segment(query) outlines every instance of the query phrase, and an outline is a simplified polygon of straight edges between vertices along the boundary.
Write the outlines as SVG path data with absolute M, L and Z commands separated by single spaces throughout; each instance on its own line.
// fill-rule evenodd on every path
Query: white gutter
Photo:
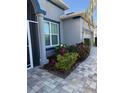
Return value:
M 74 17 L 79 16 L 83 17 L 84 13 L 82 12 L 78 12 L 74 13 L 67 15 L 68 14 L 60 16 L 61 21 L 62 20 Z
M 62 0 L 49 0 L 51 1 L 65 10 L 69 9 L 69 6 Z

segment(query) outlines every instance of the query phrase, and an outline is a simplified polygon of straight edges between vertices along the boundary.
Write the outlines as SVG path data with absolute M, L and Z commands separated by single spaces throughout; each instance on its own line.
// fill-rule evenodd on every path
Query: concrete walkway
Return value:
M 27 93 L 97 93 L 97 66 L 96 51 L 97 51 L 95 47 L 93 48 L 92 48 L 90 56 L 75 69 L 67 78 L 63 79 L 54 75 L 50 73 L 45 70 L 39 69 L 38 67 L 31 69 L 27 71 Z

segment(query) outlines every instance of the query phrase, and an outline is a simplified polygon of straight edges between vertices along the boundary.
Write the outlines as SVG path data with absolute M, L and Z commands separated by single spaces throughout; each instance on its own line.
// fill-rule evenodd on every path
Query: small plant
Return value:
M 54 55 L 48 58 L 49 60 L 49 65 L 53 66 L 54 65 L 56 64 L 57 60 L 56 56 Z
M 63 54 L 67 53 L 67 47 L 69 47 L 65 44 L 61 44 L 55 48 L 56 55 L 57 54 L 65 55 Z
M 62 70 L 66 71 L 70 70 L 72 66 L 76 61 L 78 57 L 78 53 L 66 53 L 62 56 L 63 55 L 57 55 L 57 63 L 55 65 L 56 68 Z
M 77 50 L 76 45 L 72 45 L 68 47 L 68 51 L 71 52 L 77 52 Z
M 62 56 L 66 53 L 67 49 L 66 51 L 66 48 L 60 48 L 60 50 L 59 51 Z
M 90 39 L 86 38 L 84 40 L 84 44 L 90 46 Z
M 79 60 L 83 60 L 88 56 L 90 52 L 90 48 L 86 45 L 82 44 L 84 43 L 81 43 L 77 44 L 77 52 L 79 55 Z

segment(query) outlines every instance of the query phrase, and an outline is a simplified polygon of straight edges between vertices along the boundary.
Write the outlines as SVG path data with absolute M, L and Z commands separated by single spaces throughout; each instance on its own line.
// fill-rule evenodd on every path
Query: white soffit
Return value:
M 68 5 L 63 2 L 65 1 L 61 0 L 51 0 L 51 1 L 65 10 L 69 9 Z
M 70 14 L 66 15 L 68 14 L 60 16 L 61 21 L 62 20 L 74 17 L 79 16 L 83 17 L 84 13 L 82 12 L 78 12 Z

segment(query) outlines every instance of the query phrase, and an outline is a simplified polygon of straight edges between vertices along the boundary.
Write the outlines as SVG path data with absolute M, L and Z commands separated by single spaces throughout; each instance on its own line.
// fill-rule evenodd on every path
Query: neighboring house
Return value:
M 64 43 L 67 44 L 71 45 L 74 44 L 79 43 L 83 41 L 83 43 L 85 39 L 89 39 L 93 38 L 92 35 L 93 37 L 93 32 L 94 30 L 92 25 L 91 24 L 90 29 L 87 22 L 87 21 L 84 16 L 86 15 L 82 12 L 77 12 L 75 13 L 71 12 L 73 13 L 69 13 L 65 15 L 63 15 L 60 17 L 62 21 L 63 25 L 63 31 Z
M 63 12 L 69 8 L 63 1 L 64 0 L 27 0 L 27 23 L 28 31 L 27 50 L 27 69 L 35 67 L 33 66 L 43 65 L 47 63 L 48 63 L 47 57 L 52 55 L 53 53 L 54 55 L 54 48 L 60 44 L 61 43 L 69 44 L 70 45 L 82 42 L 83 40 L 84 42 L 84 38 L 90 38 L 92 35 L 92 31 L 90 30 L 89 29 L 85 23 L 85 20 L 83 16 L 81 15 L 83 14 L 82 12 L 76 13 L 72 13 L 64 15 L 66 14 Z M 85 32 L 85 30 L 89 30 L 87 32 L 89 31 L 89 37 L 86 36 Z
M 94 31 L 94 42 L 96 45 L 97 47 L 97 26 L 95 26 Z

